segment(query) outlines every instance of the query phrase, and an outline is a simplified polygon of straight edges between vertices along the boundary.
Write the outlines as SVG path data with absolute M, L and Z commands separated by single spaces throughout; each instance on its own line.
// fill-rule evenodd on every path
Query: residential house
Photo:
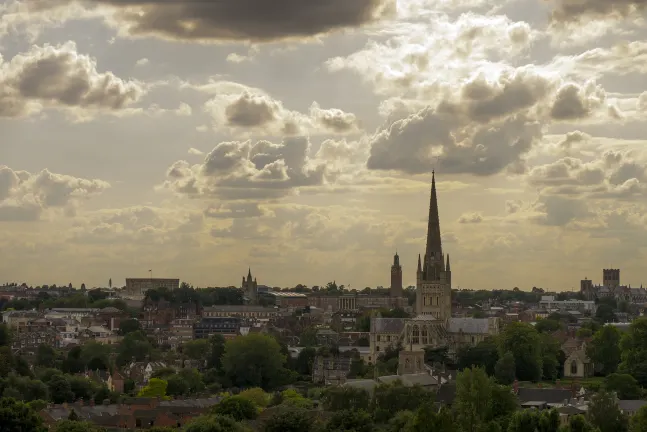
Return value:
M 153 361 L 133 362 L 128 365 L 123 370 L 126 375 L 127 376 L 134 381 L 139 384 L 147 384 L 151 377 L 154 372 L 163 368 L 167 367 L 164 362 Z

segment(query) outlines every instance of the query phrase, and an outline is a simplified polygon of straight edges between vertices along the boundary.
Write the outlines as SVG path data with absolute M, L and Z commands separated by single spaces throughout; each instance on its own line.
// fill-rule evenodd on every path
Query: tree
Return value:
M 138 319 L 128 319 L 121 322 L 120 321 L 119 330 L 119 334 L 124 336 L 130 333 L 135 332 L 141 330 L 141 325 Z
M 621 348 L 622 352 L 621 357 L 622 362 L 619 367 L 620 371 L 632 375 L 642 387 L 647 386 L 647 317 L 643 317 L 635 320 L 631 323 L 627 332 L 621 340 Z
M 401 382 L 397 381 L 392 384 L 383 384 L 376 386 L 372 403 L 373 416 L 376 422 L 383 423 L 400 411 L 408 410 L 415 411 L 422 405 L 433 401 L 433 394 L 427 391 L 420 386 L 405 387 Z
M 314 425 L 311 417 L 306 410 L 300 409 L 282 409 L 270 417 L 265 423 L 264 432 L 308 432 L 312 431 Z
M 263 389 L 256 387 L 258 388 L 252 388 L 245 390 L 237 395 L 243 398 L 247 399 L 253 402 L 257 407 L 264 408 L 269 404 L 270 397 Z
M 496 338 L 490 337 L 482 341 L 473 347 L 466 347 L 459 350 L 457 354 L 457 365 L 460 370 L 476 366 L 484 368 L 489 375 L 495 375 L 495 366 L 499 358 L 497 342 Z
M 258 387 L 269 389 L 278 384 L 280 380 L 286 358 L 281 352 L 281 345 L 271 336 L 257 333 L 253 333 L 246 336 L 239 336 L 225 344 L 225 352 L 222 358 L 222 364 L 225 372 L 234 385 L 241 387 Z
M 317 330 L 314 326 L 310 326 L 303 330 L 300 336 L 299 340 L 301 346 L 308 347 L 314 347 L 318 345 L 316 335 L 317 337 Z
M 499 352 L 501 356 L 507 352 L 512 352 L 515 360 L 516 372 L 516 376 L 519 380 L 530 381 L 537 381 L 541 378 L 543 371 L 543 364 L 541 342 L 540 335 L 534 327 L 526 323 L 514 322 L 507 325 L 499 337 Z
M 41 418 L 27 405 L 23 402 L 19 402 L 12 398 L 2 398 L 0 401 L 0 432 L 12 432 L 16 431 L 27 432 L 45 432 L 46 429 L 43 427 Z
M 212 335 L 209 339 L 210 344 L 210 348 L 209 353 L 207 364 L 209 368 L 221 369 L 222 365 L 222 356 L 224 355 L 226 342 L 222 335 Z
M 47 384 L 49 391 L 50 396 L 53 402 L 58 404 L 66 402 L 73 402 L 75 396 L 71 389 L 70 382 L 62 375 L 57 375 L 52 377 L 50 381 Z
M 509 385 L 513 383 L 515 378 L 516 369 L 514 356 L 511 352 L 507 352 L 498 360 L 495 366 L 495 378 L 500 384 Z
M 557 378 L 559 374 L 560 365 L 563 365 L 565 358 L 558 341 L 550 335 L 542 332 L 540 335 L 542 360 L 542 378 L 546 380 L 553 380 Z
M 405 425 L 404 432 L 454 432 L 458 430 L 455 420 L 450 411 L 444 407 L 439 411 L 430 403 L 426 403 L 417 410 L 414 417 Z
M 56 350 L 52 347 L 44 344 L 40 344 L 37 349 L 36 354 L 35 364 L 38 366 L 49 367 L 55 366 L 58 358 Z
M 246 430 L 242 424 L 238 423 L 232 418 L 225 416 L 216 415 L 214 416 L 200 416 L 189 423 L 184 430 L 184 432 L 246 432 Z
M 587 354 L 591 359 L 595 365 L 601 367 L 600 372 L 605 375 L 613 374 L 616 371 L 621 360 L 621 351 L 620 344 L 621 336 L 619 330 L 613 326 L 602 326 L 593 336 L 593 338 L 587 347 Z
M 373 432 L 373 422 L 371 416 L 366 411 L 360 410 L 355 411 L 349 410 L 346 410 L 335 412 L 328 422 L 326 426 L 325 430 L 329 432 Z
M 185 355 L 191 359 L 196 360 L 200 360 L 205 359 L 208 355 L 211 347 L 209 340 L 205 339 L 197 339 L 195 340 L 186 342 L 182 346 L 182 351 Z
M 624 399 L 635 400 L 641 398 L 641 389 L 637 381 L 633 376 L 626 374 L 613 373 L 605 377 L 604 382 L 604 389 L 610 392 L 616 392 L 618 399 Z
M 564 429 L 563 427 L 564 432 L 592 432 L 596 429 L 588 422 L 584 416 L 580 415 L 576 415 L 571 417 L 570 417 L 568 425 Z
M 482 368 L 470 368 L 458 373 L 456 381 L 456 394 L 454 402 L 452 406 L 455 412 L 456 421 L 463 432 L 476 432 L 485 421 L 491 417 L 492 385 L 490 379 Z
M 68 416 L 68 420 L 71 421 L 79 421 L 80 419 L 78 415 L 74 409 L 71 409 L 69 414 Z
M 304 397 L 300 393 L 293 389 L 288 389 L 281 392 L 280 397 L 281 401 L 281 405 L 285 407 L 291 407 L 303 409 L 309 409 L 313 407 L 313 402 L 309 399 Z
M 620 432 L 627 431 L 628 426 L 627 419 L 622 413 L 619 408 L 614 394 L 603 390 L 595 394 L 591 399 L 587 413 L 587 417 L 593 426 L 598 427 L 601 432 Z
M 615 322 L 615 314 L 614 309 L 611 305 L 605 304 L 599 304 L 596 311 L 595 318 L 599 322 L 604 323 Z
M 146 386 L 141 389 L 138 393 L 137 397 L 144 397 L 153 398 L 157 397 L 164 398 L 166 395 L 166 391 L 168 386 L 168 382 L 164 380 L 157 378 L 151 378 Z
M 293 366 L 296 371 L 302 375 L 311 376 L 313 368 L 315 358 L 317 353 L 315 348 L 311 347 L 306 347 L 300 351 L 295 362 L 294 362 Z
M 236 421 L 251 420 L 256 418 L 258 414 L 257 406 L 250 400 L 237 395 L 238 396 L 230 396 L 225 398 L 219 403 L 215 405 L 212 412 L 217 415 L 228 416 L 236 420 Z
M 116 362 L 119 367 L 131 361 L 133 358 L 137 361 L 142 361 L 153 354 L 153 347 L 152 345 L 144 333 L 139 331 L 126 334 L 117 349 L 117 357 Z
M 629 432 L 647 432 L 647 405 L 640 408 L 631 418 L 629 424 Z
M 6 324 L 0 324 L 0 347 L 7 346 L 11 346 L 12 336 L 11 330 L 9 328 Z
M 328 411 L 355 410 L 368 410 L 370 403 L 370 394 L 364 389 L 345 386 L 339 386 L 335 387 L 329 387 L 325 389 L 322 395 L 323 408 Z
M 556 331 L 561 329 L 562 326 L 561 321 L 547 318 L 545 319 L 539 319 L 536 324 L 535 328 L 536 328 L 538 332 L 543 333 L 552 333 Z

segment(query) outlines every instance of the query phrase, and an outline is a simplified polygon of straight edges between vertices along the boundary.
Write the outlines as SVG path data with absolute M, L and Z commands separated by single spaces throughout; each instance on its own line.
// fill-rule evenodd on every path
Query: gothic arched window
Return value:
M 571 375 L 577 375 L 578 371 L 577 361 L 573 360 L 570 365 Z
M 413 326 L 412 335 L 412 343 L 415 344 L 420 344 L 420 332 L 418 324 Z

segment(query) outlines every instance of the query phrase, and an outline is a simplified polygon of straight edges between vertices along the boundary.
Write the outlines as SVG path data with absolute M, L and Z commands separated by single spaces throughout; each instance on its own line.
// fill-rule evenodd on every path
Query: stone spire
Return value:
M 248 277 L 247 275 L 248 280 L 250 280 L 251 282 L 252 276 L 251 271 L 251 267 L 249 267 L 248 270 Z
M 428 226 L 426 250 L 426 259 L 430 260 L 437 259 L 442 255 L 441 233 L 440 230 L 437 195 L 435 181 L 435 174 L 432 170 L 432 179 L 430 203 L 429 209 Z
M 450 261 L 449 254 L 448 252 L 446 266 L 445 270 L 448 272 L 450 272 L 451 271 L 450 266 Z

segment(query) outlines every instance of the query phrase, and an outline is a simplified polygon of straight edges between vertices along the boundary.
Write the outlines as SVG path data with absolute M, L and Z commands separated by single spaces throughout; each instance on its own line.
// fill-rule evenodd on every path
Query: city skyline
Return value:
M 196 286 L 237 286 L 250 266 L 259 284 L 272 286 L 321 285 L 332 280 L 357 289 L 389 285 L 394 252 L 399 254 L 404 286 L 416 285 L 417 256 L 424 253 L 431 173 L 435 168 L 444 253 L 452 255 L 452 288 L 578 290 L 581 278 L 602 284 L 602 268 L 621 268 L 623 285 L 640 286 L 643 282 L 646 183 L 643 123 L 647 112 L 647 93 L 641 85 L 644 28 L 626 18 L 640 3 L 608 1 L 604 9 L 586 0 L 576 13 L 565 0 L 468 1 L 469 7 L 433 0 L 385 1 L 328 1 L 329 9 L 276 1 L 271 21 L 254 0 L 176 8 L 164 3 L 139 5 L 143 14 L 132 14 L 107 1 L 38 3 L 11 0 L 0 9 L 0 131 L 0 279 L 37 285 L 51 283 L 97 286 L 138 277 L 177 277 Z

